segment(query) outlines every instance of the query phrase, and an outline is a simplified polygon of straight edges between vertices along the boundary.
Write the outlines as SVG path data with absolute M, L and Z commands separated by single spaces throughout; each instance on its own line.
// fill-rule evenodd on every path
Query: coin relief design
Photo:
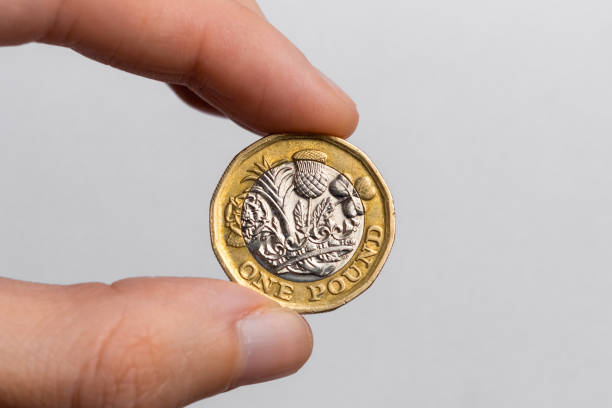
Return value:
M 293 161 L 277 165 L 259 176 L 244 199 L 241 220 L 241 230 L 248 249 L 253 255 L 268 271 L 292 281 L 311 281 L 318 280 L 336 271 L 348 261 L 354 252 L 363 232 L 363 205 L 357 191 L 346 177 L 325 164 L 327 157 L 325 153 L 315 150 L 301 150 L 292 155 Z
M 371 163 L 363 154 L 345 141 L 333 137 L 306 135 L 276 135 L 267 137 L 250 146 L 238 155 L 230 165 L 221 180 L 211 202 L 211 237 L 214 250 L 221 264 L 232 280 L 258 291 L 299 312 L 308 313 L 329 310 L 346 303 L 367 288 L 378 275 L 392 244 L 394 232 L 394 215 L 391 197 L 382 179 Z

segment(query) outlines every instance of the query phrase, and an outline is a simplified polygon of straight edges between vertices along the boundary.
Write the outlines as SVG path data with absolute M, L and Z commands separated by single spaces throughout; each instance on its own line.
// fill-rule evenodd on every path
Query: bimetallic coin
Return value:
M 254 143 L 236 156 L 223 175 L 212 198 L 210 212 L 211 242 L 217 258 L 231 280 L 257 291 L 300 313 L 314 313 L 334 309 L 348 302 L 370 286 L 380 271 L 392 246 L 394 235 L 394 212 L 392 198 L 384 181 L 370 160 L 359 150 L 344 140 L 330 136 L 283 134 L 266 137 Z

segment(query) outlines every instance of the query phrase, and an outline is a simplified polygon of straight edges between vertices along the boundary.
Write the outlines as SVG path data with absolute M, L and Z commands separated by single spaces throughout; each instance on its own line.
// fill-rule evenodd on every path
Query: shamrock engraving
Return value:
M 340 200 L 338 203 L 342 205 L 342 211 L 347 218 L 352 218 L 358 215 L 364 215 L 364 209 L 360 198 L 356 190 L 344 176 L 338 175 L 329 185 L 329 190 L 332 195 Z

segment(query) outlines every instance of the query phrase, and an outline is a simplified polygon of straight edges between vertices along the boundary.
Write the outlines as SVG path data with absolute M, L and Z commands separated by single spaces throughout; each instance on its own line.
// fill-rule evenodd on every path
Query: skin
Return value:
M 178 407 L 240 385 L 268 380 L 296 372 L 308 358 L 312 349 L 312 334 L 304 319 L 254 292 L 225 281 L 193 278 L 131 278 L 110 284 L 90 283 L 65 286 L 36 284 L 0 278 L 0 407 Z M 90 58 L 139 75 L 166 82 L 183 101 L 201 111 L 227 117 L 239 125 L 262 135 L 278 132 L 312 132 L 348 137 L 358 124 L 358 113 L 350 98 L 309 63 L 300 51 L 268 22 L 255 2 L 244 0 L 3 0 L 0 4 L 0 46 L 39 42 L 69 47 Z

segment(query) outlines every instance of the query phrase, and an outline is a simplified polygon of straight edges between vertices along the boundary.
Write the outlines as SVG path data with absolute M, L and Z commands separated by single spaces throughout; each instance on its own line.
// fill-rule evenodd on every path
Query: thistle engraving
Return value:
M 269 165 L 263 157 L 262 164 L 248 179 L 254 181 L 252 187 L 238 198 L 234 198 L 236 204 L 228 203 L 231 223 L 234 228 L 239 217 L 233 217 L 241 206 L 239 233 L 251 254 L 269 271 L 292 281 L 316 281 L 340 269 L 353 255 L 363 232 L 363 205 L 357 191 L 346 177 L 325 163 L 327 158 L 325 153 L 314 150 L 303 150 L 295 153 L 291 162 L 280 162 Z

